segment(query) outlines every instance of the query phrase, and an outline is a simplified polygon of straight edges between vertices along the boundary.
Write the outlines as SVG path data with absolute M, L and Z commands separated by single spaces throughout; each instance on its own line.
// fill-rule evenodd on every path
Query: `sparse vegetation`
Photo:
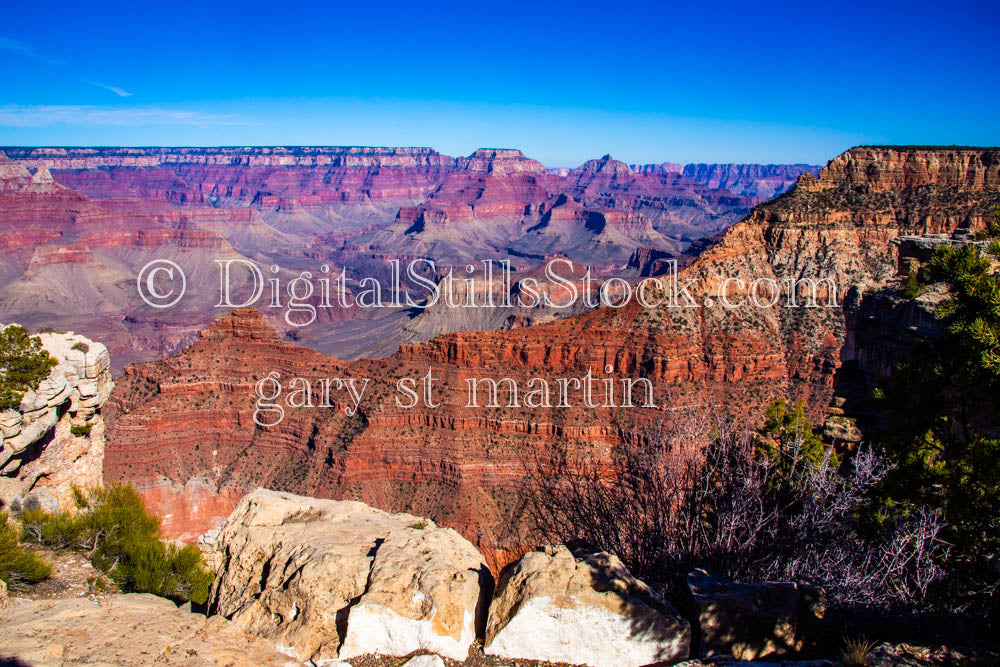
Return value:
M 868 667 L 872 664 L 869 655 L 876 645 L 876 643 L 862 637 L 861 638 L 849 639 L 845 640 L 845 644 L 841 662 L 844 667 Z
M 40 556 L 23 547 L 20 540 L 21 528 L 14 522 L 10 521 L 6 512 L 0 512 L 0 578 L 11 587 L 19 587 L 41 581 L 47 578 L 51 572 L 51 565 Z
M 836 468 L 839 464 L 836 453 L 824 444 L 821 436 L 814 432 L 812 425 L 805 414 L 805 401 L 799 401 L 792 407 L 784 399 L 776 399 L 767 407 L 765 424 L 762 429 L 763 440 L 758 444 L 759 452 L 770 459 L 777 471 L 781 480 L 786 481 L 795 477 L 794 465 L 798 462 L 805 461 L 814 465 L 820 465 L 828 457 L 830 467 Z M 788 447 L 794 447 L 796 451 L 788 451 Z
M 72 425 L 70 428 L 71 434 L 75 437 L 82 437 L 89 436 L 91 432 L 92 428 L 92 424 L 85 424 L 81 425 Z
M 13 409 L 18 408 L 25 392 L 37 388 L 40 382 L 46 378 L 51 368 L 58 362 L 42 348 L 40 339 L 36 336 L 31 336 L 24 327 L 12 325 L 0 330 L 0 410 Z
M 920 273 L 915 271 L 907 275 L 903 288 L 904 297 L 911 300 L 920 296 L 926 288 L 927 282 L 921 279 Z
M 987 224 L 986 234 L 988 238 L 995 239 L 1000 238 L 1000 204 L 992 210 L 992 219 Z
M 90 351 L 89 345 L 82 341 L 78 341 L 71 346 L 71 349 L 74 350 L 79 351 L 85 354 Z

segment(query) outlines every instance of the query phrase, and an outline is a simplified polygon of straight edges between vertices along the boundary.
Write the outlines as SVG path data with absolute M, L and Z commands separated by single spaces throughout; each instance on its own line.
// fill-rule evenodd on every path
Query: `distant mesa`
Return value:
M 561 254 L 600 273 L 637 276 L 632 256 L 643 248 L 680 259 L 692 243 L 715 235 L 747 214 L 763 198 L 793 185 L 795 168 L 785 177 L 744 165 L 724 178 L 695 170 L 698 180 L 666 167 L 635 170 L 608 155 L 572 169 L 553 171 L 514 148 L 482 147 L 461 158 L 444 155 L 429 147 L 276 146 L 268 147 L 8 147 L 0 167 L 0 316 L 28 324 L 78 330 L 107 343 L 117 370 L 128 362 L 160 358 L 190 344 L 215 316 L 216 260 L 241 258 L 281 266 L 286 282 L 295 272 L 325 265 L 345 269 L 352 282 L 371 275 L 386 278 L 389 262 L 431 258 L 440 269 L 506 258 L 519 272 L 534 270 L 541 258 Z M 559 313 L 452 314 L 441 312 L 423 313 L 413 321 L 402 316 L 329 309 L 322 314 L 323 330 L 292 332 L 280 315 L 269 314 L 282 333 L 337 357 L 384 356 L 409 343 L 452 330 L 501 328 L 558 317 Z M 154 257 L 167 257 L 192 273 L 182 311 L 166 313 L 147 308 L 131 288 L 140 269 Z

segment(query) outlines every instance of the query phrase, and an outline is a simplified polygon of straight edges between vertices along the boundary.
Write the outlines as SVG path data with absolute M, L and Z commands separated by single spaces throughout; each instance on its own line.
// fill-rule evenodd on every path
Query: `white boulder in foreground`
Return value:
M 528 659 L 591 665 L 595 667 L 624 667 L 645 665 L 661 661 L 674 662 L 689 657 L 690 625 L 668 604 L 661 600 L 643 583 L 632 576 L 617 557 L 606 553 L 589 554 L 578 559 L 564 546 L 527 553 L 501 577 L 490 611 L 486 633 L 485 654 L 511 659 Z
M 214 546 L 222 561 L 210 598 L 210 609 L 232 619 L 236 625 L 255 636 L 270 641 L 297 659 L 316 662 L 373 653 L 402 656 L 421 650 L 463 661 L 476 637 L 477 619 L 482 616 L 488 603 L 489 574 L 478 551 L 454 530 L 437 527 L 433 522 L 410 515 L 385 513 L 358 502 L 323 500 L 260 489 L 243 498 L 220 531 Z

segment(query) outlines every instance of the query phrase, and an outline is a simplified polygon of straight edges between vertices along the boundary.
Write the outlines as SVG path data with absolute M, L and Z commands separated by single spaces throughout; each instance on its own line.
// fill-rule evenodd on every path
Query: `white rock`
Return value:
M 416 656 L 404 663 L 402 667 L 445 667 L 445 664 L 441 657 L 434 655 L 419 655 L 421 656 Z
M 36 412 L 45 409 L 47 407 L 47 398 L 41 396 L 33 390 L 28 389 L 23 395 L 19 406 L 19 410 L 22 414 Z
M 78 382 L 77 387 L 81 398 L 85 398 L 96 397 L 98 394 L 98 386 L 96 380 L 90 379 L 85 379 Z
M 73 333 L 42 333 L 38 335 L 44 349 L 56 359 L 57 363 L 35 389 L 25 392 L 17 409 L 0 412 L 3 446 L 0 452 L 0 474 L 12 482 L 0 486 L 0 500 L 10 502 L 25 489 L 47 488 L 66 506 L 72 506 L 72 484 L 84 486 L 101 483 L 104 450 L 102 418 L 95 415 L 110 395 L 113 387 L 110 370 L 110 358 L 105 346 Z M 70 425 L 85 422 L 92 426 L 90 435 L 85 438 L 72 438 Z M 35 450 L 29 461 L 20 460 L 32 444 L 44 442 Z M 86 347 L 85 352 L 73 346 Z
M 24 417 L 33 417 L 30 421 L 26 419 L 21 431 L 18 435 L 5 442 L 10 442 L 15 450 L 19 454 L 26 450 L 30 445 L 39 440 L 55 426 L 59 418 L 55 409 L 42 410 L 31 413 L 26 413 Z
M 0 475 L 8 476 L 16 473 L 20 467 L 21 460 L 17 458 L 13 458 L 17 453 L 11 448 L 7 448 L 6 443 L 0 455 L 0 461 L 3 461 L 3 465 L 0 469 Z M 8 494 L 3 495 L 5 499 L 14 497 Z
M 4 436 L 9 437 L 19 432 L 22 421 L 22 416 L 20 412 L 9 409 L 0 413 L 0 426 L 3 430 Z
M 25 509 L 40 509 L 49 513 L 58 513 L 60 510 L 60 503 L 53 493 L 46 489 L 36 489 L 25 495 L 22 501 L 22 507 Z
M 225 523 L 216 540 L 215 551 L 225 555 L 210 596 L 211 609 L 230 618 L 247 632 L 286 647 L 300 660 L 341 660 L 367 653 L 403 656 L 423 649 L 462 661 L 476 636 L 477 619 L 483 615 L 487 603 L 481 581 L 490 575 L 477 550 L 456 532 L 411 515 L 386 513 L 357 502 L 321 500 L 259 489 L 244 498 Z
M 566 547 L 549 548 L 528 553 L 505 573 L 490 609 L 484 652 L 488 655 L 514 659 L 527 659 L 590 665 L 594 667 L 635 667 L 661 661 L 674 662 L 688 657 L 690 648 L 690 629 L 688 623 L 668 604 L 660 599 L 642 582 L 634 578 L 616 557 L 602 552 L 575 558 Z

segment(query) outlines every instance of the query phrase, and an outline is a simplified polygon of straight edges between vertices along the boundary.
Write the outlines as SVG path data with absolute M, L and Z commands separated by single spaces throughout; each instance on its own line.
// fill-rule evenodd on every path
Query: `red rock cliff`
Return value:
M 599 452 L 627 430 L 656 419 L 655 410 L 466 408 L 466 379 L 577 376 L 587 373 L 648 377 L 656 383 L 658 402 L 695 394 L 710 397 L 720 410 L 751 419 L 768 400 L 781 395 L 806 399 L 814 416 L 822 413 L 831 396 L 845 334 L 843 311 L 837 307 L 787 308 L 787 287 L 775 307 L 721 307 L 717 296 L 726 279 L 730 303 L 745 297 L 755 279 L 782 285 L 808 278 L 817 281 L 821 305 L 835 292 L 840 302 L 847 290 L 882 285 L 894 274 L 895 258 L 891 240 L 901 233 L 981 227 L 990 208 L 1000 201 L 996 178 L 997 151 L 978 149 L 922 151 L 861 148 L 837 157 L 816 179 L 806 173 L 792 192 L 755 210 L 684 271 L 682 279 L 697 279 L 690 292 L 701 303 L 714 296 L 712 307 L 603 309 L 549 324 L 506 331 L 451 334 L 407 347 L 388 359 L 345 363 L 281 341 L 254 311 L 239 310 L 215 323 L 192 347 L 169 360 L 129 367 L 112 397 L 105 476 L 135 483 L 164 518 L 168 534 L 189 538 L 216 522 L 240 495 L 259 485 L 327 497 L 353 497 L 390 510 L 407 509 L 455 527 L 482 546 L 492 546 L 510 519 L 527 462 L 564 442 L 581 452 Z M 253 423 L 253 385 L 271 371 L 290 377 L 370 378 L 371 385 L 355 416 L 347 416 L 343 394 L 333 400 L 334 408 L 289 409 L 280 426 L 262 429 Z M 432 367 L 441 407 L 401 409 L 394 403 L 396 378 L 422 376 Z M 604 164 L 604 171 L 630 178 L 620 167 Z

